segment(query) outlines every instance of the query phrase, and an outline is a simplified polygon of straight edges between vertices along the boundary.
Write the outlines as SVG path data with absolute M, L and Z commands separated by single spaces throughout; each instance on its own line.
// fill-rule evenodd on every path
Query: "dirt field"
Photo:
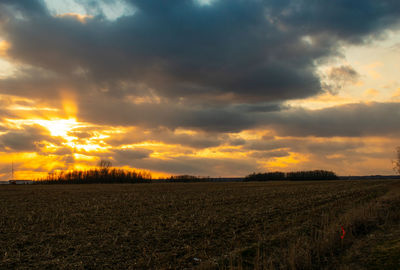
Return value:
M 336 268 L 344 260 L 351 260 L 351 256 L 367 256 L 359 253 L 352 255 L 352 247 L 365 239 L 372 240 L 368 236 L 376 232 L 383 233 L 399 223 L 400 191 L 400 181 L 371 181 L 283 182 L 260 183 L 122 184 L 0 186 L 0 269 L 50 268 L 67 269 L 180 269 L 190 268 L 209 269 L 306 269 Z M 393 264 L 397 263 L 396 253 L 390 248 Z M 341 240 L 341 225 L 347 233 Z

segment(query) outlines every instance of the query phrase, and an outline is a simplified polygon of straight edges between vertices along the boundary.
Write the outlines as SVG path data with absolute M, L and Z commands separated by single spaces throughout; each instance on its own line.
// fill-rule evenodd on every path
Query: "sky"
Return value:
M 217 177 L 241 177 L 253 172 L 310 170 L 319 169 L 331 170 L 340 175 L 394 174 L 392 161 L 395 157 L 395 148 L 400 145 L 400 4 L 399 0 L 327 1 L 303 0 L 98 0 L 0 0 L 0 180 L 10 180 L 13 162 L 16 179 L 36 179 L 55 171 L 93 168 L 102 160 L 110 160 L 115 167 L 150 171 L 156 177 L 184 174 Z

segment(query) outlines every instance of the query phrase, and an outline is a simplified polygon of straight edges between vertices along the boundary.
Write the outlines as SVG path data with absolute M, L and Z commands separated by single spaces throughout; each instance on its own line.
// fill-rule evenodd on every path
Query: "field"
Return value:
M 378 269 L 394 269 L 398 266 L 400 250 L 399 235 L 400 181 L 392 180 L 378 181 L 363 181 L 287 182 L 251 183 L 189 183 L 60 185 L 0 186 L 0 269 L 26 269 L 30 268 L 51 269 L 186 269 L 190 268 L 205 269 L 344 269 L 353 263 L 352 269 L 373 267 L 377 265 Z M 346 232 L 342 240 L 341 225 Z

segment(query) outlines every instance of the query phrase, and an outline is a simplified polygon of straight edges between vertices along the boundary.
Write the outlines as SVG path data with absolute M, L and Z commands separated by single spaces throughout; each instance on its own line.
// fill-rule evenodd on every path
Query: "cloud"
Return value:
M 18 151 L 31 152 L 39 150 L 39 143 L 44 140 L 53 141 L 55 140 L 51 137 L 48 131 L 42 127 L 38 125 L 31 126 L 26 126 L 19 130 L 9 130 L 4 134 L 0 135 L 0 151 Z
M 116 149 L 112 151 L 114 155 L 114 158 L 117 162 L 116 166 L 117 165 L 132 165 L 132 163 L 136 160 L 144 159 L 149 157 L 149 155 L 153 152 L 152 150 L 137 148 L 133 148 L 135 149 Z
M 64 161 L 70 168 L 75 164 L 88 164 L 97 158 L 113 158 L 116 163 L 171 173 L 183 173 L 207 175 L 242 175 L 264 168 L 256 161 L 291 157 L 295 154 L 314 157 L 298 166 L 335 162 L 337 169 L 349 162 L 344 156 L 348 155 L 358 161 L 363 160 L 356 152 L 368 146 L 355 143 L 351 139 L 378 136 L 394 138 L 399 135 L 399 103 L 366 103 L 350 104 L 317 110 L 310 110 L 285 105 L 288 100 L 317 96 L 327 90 L 335 92 L 357 82 L 360 76 L 350 64 L 334 67 L 324 76 L 320 74 L 320 66 L 333 58 L 343 57 L 343 48 L 350 45 L 362 45 L 384 37 L 387 31 L 399 29 L 400 2 L 394 0 L 336 1 L 282 0 L 215 0 L 205 4 L 188 0 L 134 0 L 74 1 L 80 10 L 55 10 L 43 0 L 2 0 L 0 4 L 0 54 L 13 64 L 14 73 L 0 78 L 0 94 L 25 98 L 10 102 L 0 98 L 0 115 L 2 119 L 63 117 L 62 100 L 64 96 L 74 96 L 74 117 L 83 125 L 68 132 L 76 144 L 92 144 L 93 148 L 68 149 L 66 141 L 52 141 L 52 151 L 44 148 L 52 139 L 46 130 L 26 125 L 19 130 L 0 124 L 0 150 L 7 154 L 11 151 L 36 151 L 40 156 L 50 152 L 59 162 L 50 168 L 62 168 Z M 15 104 L 31 108 L 42 107 L 51 108 L 55 111 L 25 111 L 8 109 Z M 129 12 L 107 14 L 106 6 L 128 7 Z M 216 150 L 223 158 L 195 156 Z M 154 142 L 158 147 L 134 147 L 142 142 Z M 267 130 L 271 136 L 262 138 L 253 138 Z M 381 150 L 371 150 L 368 155 L 383 155 Z M 240 132 L 250 130 L 255 132 L 248 137 Z M 101 132 L 103 128 L 113 128 L 115 132 Z M 338 137 L 347 142 L 327 141 Z M 316 161 L 318 153 L 322 158 Z
M 325 88 L 331 91 L 332 92 L 337 92 L 342 89 L 347 85 L 350 84 L 356 84 L 360 76 L 358 72 L 352 67 L 349 65 L 342 65 L 344 66 L 335 67 L 331 68 L 327 75 L 327 79 L 328 83 L 326 84 Z
M 172 102 L 168 102 L 160 104 L 133 104 L 128 101 L 123 101 L 109 97 L 107 98 L 95 97 L 90 100 L 80 100 L 79 118 L 93 123 L 114 125 L 139 126 L 147 128 L 166 127 L 171 129 L 175 129 L 180 127 L 208 131 L 227 132 L 238 131 L 249 128 L 255 125 L 256 121 L 250 116 L 234 108 L 222 107 L 187 106 L 182 104 L 176 104 Z
M 308 136 L 329 137 L 338 136 L 351 137 L 374 136 L 394 136 L 400 134 L 400 125 L 398 125 L 398 119 L 400 115 L 400 103 L 384 103 L 372 102 L 370 103 L 361 103 L 349 104 L 318 110 L 293 109 L 282 113 L 275 113 L 269 120 L 271 125 L 276 130 L 278 134 L 288 136 Z
M 250 156 L 256 158 L 269 159 L 279 157 L 285 157 L 290 155 L 290 153 L 286 151 L 282 150 L 277 150 L 279 151 L 257 151 L 250 154 Z
M 380 93 L 380 91 L 373 88 L 371 88 L 367 89 L 364 93 L 364 95 L 372 97 L 375 97 L 379 95 Z
M 14 76 L 0 80 L 0 92 L 32 98 L 56 105 L 63 91 L 73 92 L 77 99 L 79 118 L 85 121 L 103 124 L 133 125 L 148 128 L 166 127 L 172 129 L 180 127 L 215 132 L 234 132 L 252 128 L 267 123 L 270 113 L 288 110 L 281 103 L 287 100 L 313 96 L 323 91 L 321 79 L 317 73 L 318 63 L 329 57 L 340 55 L 341 45 L 348 43 L 363 43 L 387 29 L 394 29 L 398 27 L 400 7 L 396 1 L 387 0 L 378 2 L 370 0 L 355 4 L 339 1 L 309 5 L 308 1 L 214 1 L 207 5 L 199 5 L 194 1 L 128 1 L 124 2 L 136 11 L 111 21 L 101 15 L 102 10 L 82 1 L 77 2 L 85 10 L 96 9 L 97 15 L 85 17 L 85 24 L 68 16 L 53 16 L 41 1 L 33 0 L 27 4 L 14 1 L 3 1 L 1 5 L 5 7 L 0 31 L 11 46 L 7 51 L 7 57 L 21 64 Z M 351 66 L 341 66 L 332 69 L 327 78 L 335 82 L 334 88 L 341 88 L 345 85 L 356 81 L 359 75 Z
M 138 168 L 144 168 L 155 171 L 160 171 L 173 174 L 185 174 L 207 176 L 239 176 L 246 175 L 250 172 L 259 170 L 258 164 L 253 160 L 244 160 L 229 158 L 208 158 L 184 156 L 180 156 L 178 157 L 174 157 L 167 159 L 143 159 L 134 161 L 131 165 Z
M 178 106 L 172 107 L 161 105 L 141 105 L 133 107 L 128 105 L 122 106 L 118 102 L 114 105 L 110 102 L 101 104 L 97 102 L 98 115 L 82 115 L 83 119 L 110 124 L 114 121 L 114 123 L 129 125 L 137 125 L 149 128 L 163 126 L 173 129 L 180 128 L 187 128 L 202 131 L 223 133 L 230 132 L 237 132 L 247 129 L 269 127 L 275 130 L 278 134 L 288 136 L 320 136 L 324 137 L 339 136 L 355 137 L 360 136 L 382 136 L 400 134 L 400 127 L 396 122 L 400 113 L 400 103 L 377 103 L 379 102 L 346 104 L 318 110 L 312 110 L 300 108 L 288 108 L 284 110 L 272 112 L 247 112 L 236 107 L 212 109 L 200 107 L 196 108 L 190 108 Z M 182 144 L 188 144 L 189 137 L 165 134 L 167 142 L 172 143 L 182 141 Z M 210 140 L 211 145 L 218 145 L 216 140 L 213 144 Z M 172 135 L 176 138 L 167 138 Z M 95 112 L 93 109 L 87 112 Z
M 226 102 L 239 101 L 243 102 L 276 101 L 308 97 L 321 92 L 321 83 L 316 71 L 316 61 L 326 57 L 338 55 L 341 42 L 359 43 L 397 24 L 400 10 L 398 2 L 390 0 L 376 2 L 372 0 L 354 4 L 343 1 L 329 3 L 314 3 L 310 6 L 308 1 L 215 1 L 205 6 L 198 5 L 195 1 L 179 1 L 172 2 L 154 1 L 125 1 L 135 9 L 134 13 L 111 22 L 100 16 L 85 19 L 85 24 L 67 17 L 53 17 L 39 1 L 30 1 L 28 6 L 9 1 L 5 2 L 24 14 L 25 20 L 18 19 L 9 14 L 8 19 L 2 26 L 5 37 L 12 45 L 8 53 L 11 58 L 27 64 L 70 76 L 83 69 L 85 78 L 110 92 L 118 92 L 120 82 L 131 83 L 135 89 L 141 84 L 161 95 L 170 98 L 225 98 Z M 36 12 L 31 15 L 30 8 Z
M 391 99 L 394 100 L 400 100 L 400 88 L 399 88 L 397 89 L 396 89 L 392 95 Z

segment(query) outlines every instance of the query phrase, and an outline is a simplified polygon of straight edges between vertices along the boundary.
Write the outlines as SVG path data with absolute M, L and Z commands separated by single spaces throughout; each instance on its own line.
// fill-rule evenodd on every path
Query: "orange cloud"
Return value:
M 289 156 L 272 158 L 274 159 L 271 160 L 266 162 L 265 165 L 269 170 L 273 169 L 274 170 L 279 170 L 283 168 L 287 168 L 292 169 L 293 165 L 299 164 L 305 162 L 309 160 L 309 158 L 307 154 L 295 153 L 291 152 Z
M 378 62 L 373 63 L 366 66 L 368 74 L 374 79 L 378 79 L 382 78 L 382 75 L 374 69 L 382 67 L 385 65 L 383 63 L 378 61 Z
M 56 17 L 60 17 L 63 18 L 67 17 L 68 18 L 72 18 L 84 24 L 85 22 L 86 24 L 87 19 L 93 18 L 94 17 L 90 15 L 86 15 L 75 13 L 64 13 L 62 14 L 56 15 Z
M 11 46 L 12 45 L 8 42 L 4 40 L 3 40 L 1 41 L 0 42 L 0 57 L 3 57 L 7 56 L 7 52 L 8 50 Z
M 379 95 L 380 93 L 381 92 L 375 89 L 371 88 L 369 89 L 367 89 L 364 93 L 366 96 L 375 97 Z
M 400 100 L 400 88 L 399 88 L 393 93 L 392 98 L 394 100 Z

